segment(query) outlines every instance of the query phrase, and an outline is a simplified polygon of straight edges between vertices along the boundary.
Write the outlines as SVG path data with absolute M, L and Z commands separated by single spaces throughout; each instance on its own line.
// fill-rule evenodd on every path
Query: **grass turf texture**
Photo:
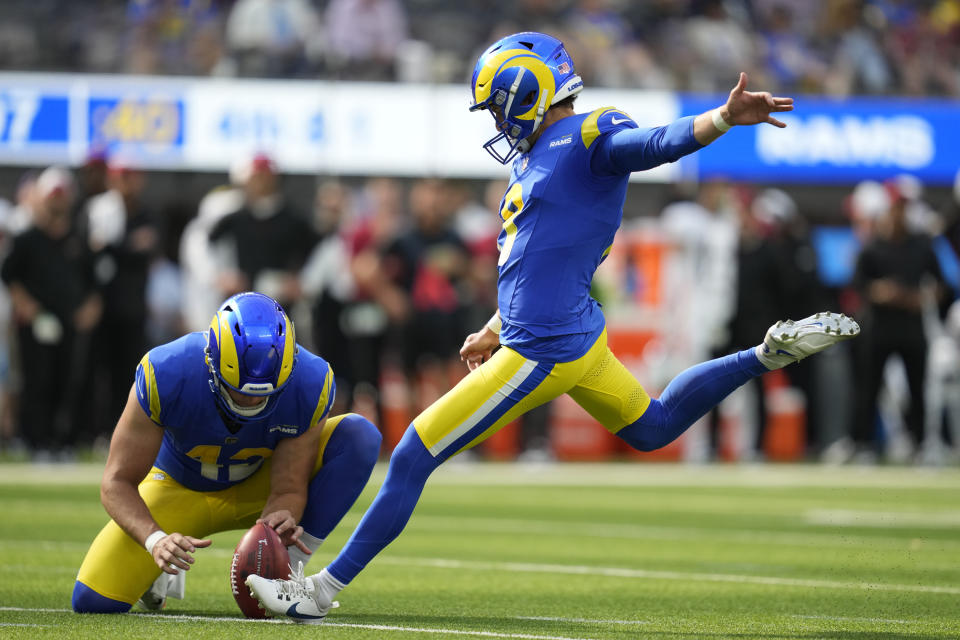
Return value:
M 696 467 L 639 464 L 524 466 L 451 463 L 434 474 L 408 528 L 339 598 L 342 605 L 321 628 L 242 620 L 227 585 L 230 557 L 241 531 L 216 535 L 212 548 L 198 551 L 196 566 L 188 573 L 185 601 L 170 600 L 163 614 L 76 615 L 68 611 L 74 576 L 87 547 L 106 519 L 98 500 L 99 467 L 0 464 L 0 638 L 260 638 L 278 632 L 285 638 L 379 639 L 504 638 L 599 640 L 621 638 L 927 639 L 960 637 L 960 470 L 917 470 L 902 468 L 831 468 L 798 466 Z M 341 547 L 382 481 L 381 466 L 357 505 L 307 568 L 317 572 Z

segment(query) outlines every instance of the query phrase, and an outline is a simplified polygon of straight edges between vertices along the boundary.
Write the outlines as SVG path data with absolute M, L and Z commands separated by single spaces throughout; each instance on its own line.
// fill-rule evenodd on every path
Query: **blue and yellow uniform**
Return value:
M 227 426 L 213 397 L 209 382 L 210 374 L 204 359 L 205 333 L 192 333 L 152 350 L 141 360 L 136 372 L 136 395 L 141 406 L 153 421 L 164 428 L 164 436 L 155 466 L 185 487 L 197 491 L 213 491 L 225 489 L 251 476 L 269 459 L 280 440 L 298 436 L 327 416 L 336 393 L 332 370 L 324 359 L 299 347 L 296 374 L 278 398 L 278 408 L 265 418 L 253 421 L 234 432 Z
M 567 393 L 602 425 L 637 449 L 648 451 L 665 446 L 733 389 L 766 370 L 751 349 L 690 368 L 672 381 L 660 399 L 653 399 L 609 349 L 601 306 L 588 295 L 594 271 L 608 254 L 621 221 L 629 173 L 675 160 L 702 147 L 693 136 L 693 118 L 683 118 L 663 127 L 641 130 L 629 116 L 614 108 L 602 108 L 588 114 L 564 117 L 544 129 L 532 149 L 514 160 L 509 184 L 499 212 L 504 225 L 498 240 L 500 250 L 498 296 L 502 326 L 499 351 L 416 418 L 393 453 L 385 483 L 346 546 L 326 570 L 341 585 L 347 584 L 403 529 L 429 475 L 447 458 L 479 443 L 528 410 Z
M 611 107 L 561 119 L 545 129 L 531 151 L 514 159 L 509 185 L 500 207 L 498 305 L 503 324 L 499 339 L 504 348 L 413 422 L 430 454 L 443 459 L 464 448 L 473 446 L 524 412 L 567 392 L 612 433 L 640 418 L 650 402 L 646 391 L 607 348 L 604 317 L 599 303 L 588 294 L 595 270 L 609 253 L 621 221 L 630 171 L 642 163 L 652 167 L 700 147 L 692 135 L 692 117 L 665 127 L 641 131 L 626 113 Z M 633 153 L 625 160 L 617 155 L 618 136 L 628 139 Z
M 249 528 L 259 516 L 270 492 L 270 458 L 281 439 L 297 437 L 312 428 L 322 428 L 317 459 L 308 488 L 308 500 L 301 522 L 305 532 L 322 541 L 361 492 L 379 451 L 379 434 L 370 422 L 351 414 L 326 419 L 335 395 L 332 369 L 325 360 L 298 346 L 296 363 L 282 392 L 276 397 L 277 407 L 265 417 L 240 424 L 225 418 L 215 399 L 204 351 L 207 341 L 204 333 L 192 333 L 147 352 L 136 369 L 135 389 L 141 409 L 164 431 L 161 447 L 151 470 L 139 486 L 140 494 L 161 529 L 201 538 L 215 532 Z M 97 536 L 86 556 L 77 577 L 78 584 L 113 602 L 133 604 L 161 573 L 150 554 L 111 520 Z

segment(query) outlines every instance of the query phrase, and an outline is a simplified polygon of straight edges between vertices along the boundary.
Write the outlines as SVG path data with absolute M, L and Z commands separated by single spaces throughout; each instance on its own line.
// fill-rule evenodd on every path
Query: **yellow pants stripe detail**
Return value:
M 585 355 L 574 361 L 555 364 L 540 384 L 528 393 L 495 422 L 459 451 L 473 447 L 522 414 L 564 393 L 568 394 L 610 432 L 615 433 L 641 416 L 650 404 L 650 397 L 637 380 L 609 349 L 605 331 Z M 443 452 L 476 425 L 516 389 L 538 365 L 508 347 L 502 347 L 491 359 L 465 377 L 459 384 L 415 419 L 413 425 L 427 449 L 435 456 Z

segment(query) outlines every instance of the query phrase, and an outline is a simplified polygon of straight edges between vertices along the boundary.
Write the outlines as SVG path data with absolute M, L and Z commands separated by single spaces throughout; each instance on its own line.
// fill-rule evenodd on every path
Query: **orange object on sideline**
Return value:
M 764 391 L 767 395 L 767 422 L 763 443 L 763 449 L 767 459 L 773 461 L 796 461 L 804 458 L 806 444 L 806 402 L 802 392 L 798 389 L 789 386 L 785 374 L 779 369 L 764 375 Z

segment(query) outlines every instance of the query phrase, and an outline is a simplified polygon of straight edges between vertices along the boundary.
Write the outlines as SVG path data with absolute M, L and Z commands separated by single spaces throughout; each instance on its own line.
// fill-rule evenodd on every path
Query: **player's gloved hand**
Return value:
M 476 333 L 468 335 L 460 352 L 461 360 L 466 362 L 469 369 L 473 370 L 480 366 L 485 361 L 490 359 L 494 350 L 499 346 L 499 335 L 494 332 L 486 326 Z
M 191 554 L 198 548 L 210 547 L 212 541 L 208 539 L 200 539 L 174 532 L 162 538 L 153 546 L 152 553 L 155 563 L 166 573 L 175 575 L 179 573 L 178 569 L 188 570 L 195 561 Z
M 308 554 L 312 553 L 310 549 L 299 539 L 303 532 L 303 527 L 298 525 L 292 514 L 287 510 L 279 510 L 268 514 L 267 514 L 257 520 L 257 523 L 264 523 L 271 527 L 276 531 L 284 546 L 296 545 L 298 549 Z
M 793 111 L 793 98 L 772 96 L 769 92 L 755 92 L 745 91 L 748 82 L 747 74 L 741 72 L 738 83 L 730 93 L 726 105 L 721 108 L 721 117 L 730 125 L 752 125 L 762 123 L 768 123 L 783 129 L 787 125 L 769 114 L 775 112 Z

